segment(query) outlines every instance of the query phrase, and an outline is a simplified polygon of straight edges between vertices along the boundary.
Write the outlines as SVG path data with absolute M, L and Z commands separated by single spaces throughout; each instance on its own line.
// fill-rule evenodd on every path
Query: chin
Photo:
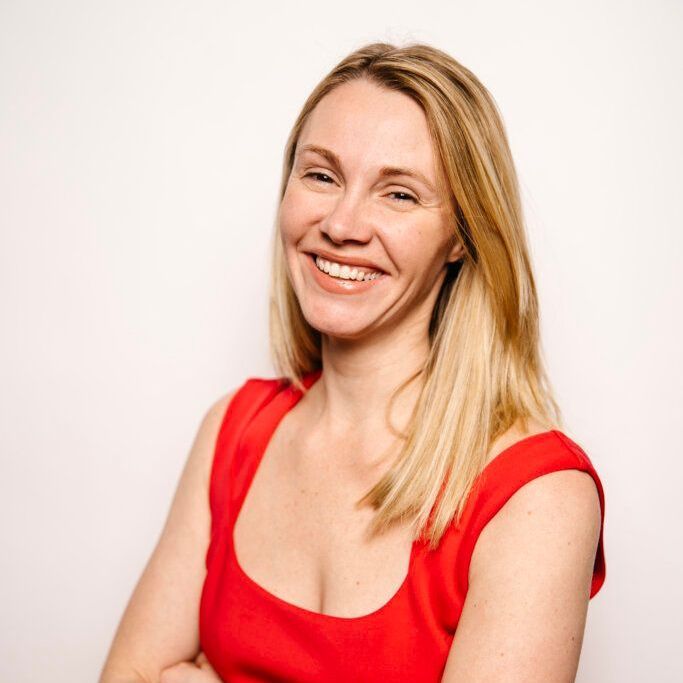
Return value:
M 342 314 L 335 315 L 334 311 L 329 310 L 317 313 L 307 311 L 303 309 L 304 316 L 309 325 L 321 333 L 331 338 L 346 339 L 350 340 L 362 338 L 369 330 L 370 325 L 369 321 L 354 320 L 349 320 L 348 317 Z

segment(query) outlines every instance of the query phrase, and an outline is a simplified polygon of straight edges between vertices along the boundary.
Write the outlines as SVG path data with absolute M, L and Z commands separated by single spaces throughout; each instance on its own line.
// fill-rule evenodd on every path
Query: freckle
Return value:
M 500 652 L 499 656 L 502 657 L 504 656 L 504 652 Z
M 532 511 L 528 510 L 527 513 L 529 515 L 533 514 L 532 513 Z

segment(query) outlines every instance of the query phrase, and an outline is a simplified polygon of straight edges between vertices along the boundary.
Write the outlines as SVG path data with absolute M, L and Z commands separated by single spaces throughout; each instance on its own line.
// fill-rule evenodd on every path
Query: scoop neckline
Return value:
M 303 396 L 303 392 L 293 385 L 287 385 L 285 389 L 277 393 L 273 399 L 258 415 L 262 415 L 268 411 L 277 409 L 274 418 L 267 422 L 255 448 L 256 452 L 251 454 L 250 472 L 242 487 L 242 492 L 236 502 L 229 526 L 229 549 L 232 562 L 243 582 L 262 597 L 292 613 L 322 621 L 341 623 L 356 622 L 379 618 L 394 607 L 406 591 L 413 575 L 413 568 L 418 549 L 425 544 L 419 538 L 412 541 L 406 575 L 397 589 L 385 603 L 371 612 L 361 615 L 348 617 L 317 612 L 291 602 L 272 593 L 249 576 L 239 562 L 235 548 L 234 533 L 236 523 L 259 467 L 277 428 L 286 415 L 298 402 Z M 314 384 L 323 372 L 318 370 L 304 375 L 303 384 L 307 389 Z M 278 401 L 285 402 L 284 406 L 279 405 Z M 247 428 L 253 425 L 252 421 Z
M 274 398 L 265 406 L 245 428 L 245 432 L 251 428 L 259 417 L 263 418 L 271 410 L 277 407 L 275 417 L 268 422 L 260 434 L 255 454 L 253 454 L 249 474 L 242 486 L 242 492 L 236 501 L 227 531 L 230 557 L 237 572 L 244 583 L 266 600 L 290 612 L 310 619 L 339 624 L 357 622 L 379 618 L 389 611 L 400 601 L 407 590 L 414 573 L 413 569 L 419 548 L 424 548 L 426 542 L 418 538 L 412 541 L 406 575 L 397 589 L 385 603 L 373 611 L 363 615 L 348 617 L 317 612 L 291 602 L 274 594 L 250 577 L 240 564 L 235 548 L 234 533 L 236 523 L 254 479 L 276 430 L 288 412 L 297 404 L 305 393 L 291 383 L 275 394 Z M 476 479 L 481 479 L 506 455 L 531 441 L 556 435 L 557 430 L 553 429 L 533 434 L 516 441 L 502 450 L 486 464 Z M 302 383 L 307 390 L 322 376 L 322 368 L 305 374 L 302 379 Z M 282 408 L 279 401 L 286 402 Z

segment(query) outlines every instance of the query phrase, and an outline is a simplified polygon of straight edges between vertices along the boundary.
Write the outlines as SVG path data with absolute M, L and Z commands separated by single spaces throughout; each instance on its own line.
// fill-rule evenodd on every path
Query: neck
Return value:
M 415 378 L 399 392 L 391 406 L 390 423 L 399 430 L 405 429 L 423 381 L 420 376 L 414 377 L 423 367 L 430 351 L 426 325 L 413 325 L 397 334 L 396 330 L 361 341 L 323 337 L 322 350 L 322 375 L 313 387 L 311 397 L 316 407 L 316 423 L 332 436 L 361 432 L 370 436 L 387 431 L 387 407 L 395 391 L 410 379 Z

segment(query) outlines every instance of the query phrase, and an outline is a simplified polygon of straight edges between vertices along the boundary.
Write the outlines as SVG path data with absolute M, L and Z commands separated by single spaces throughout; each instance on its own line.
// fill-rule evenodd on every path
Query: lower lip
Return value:
M 314 279 L 323 289 L 331 293 L 344 294 L 351 294 L 362 293 L 378 285 L 387 278 L 387 274 L 382 274 L 372 280 L 364 281 L 336 278 L 329 275 L 320 270 L 316 265 L 314 261 L 314 257 L 309 254 L 305 254 L 305 258 L 308 263 Z

